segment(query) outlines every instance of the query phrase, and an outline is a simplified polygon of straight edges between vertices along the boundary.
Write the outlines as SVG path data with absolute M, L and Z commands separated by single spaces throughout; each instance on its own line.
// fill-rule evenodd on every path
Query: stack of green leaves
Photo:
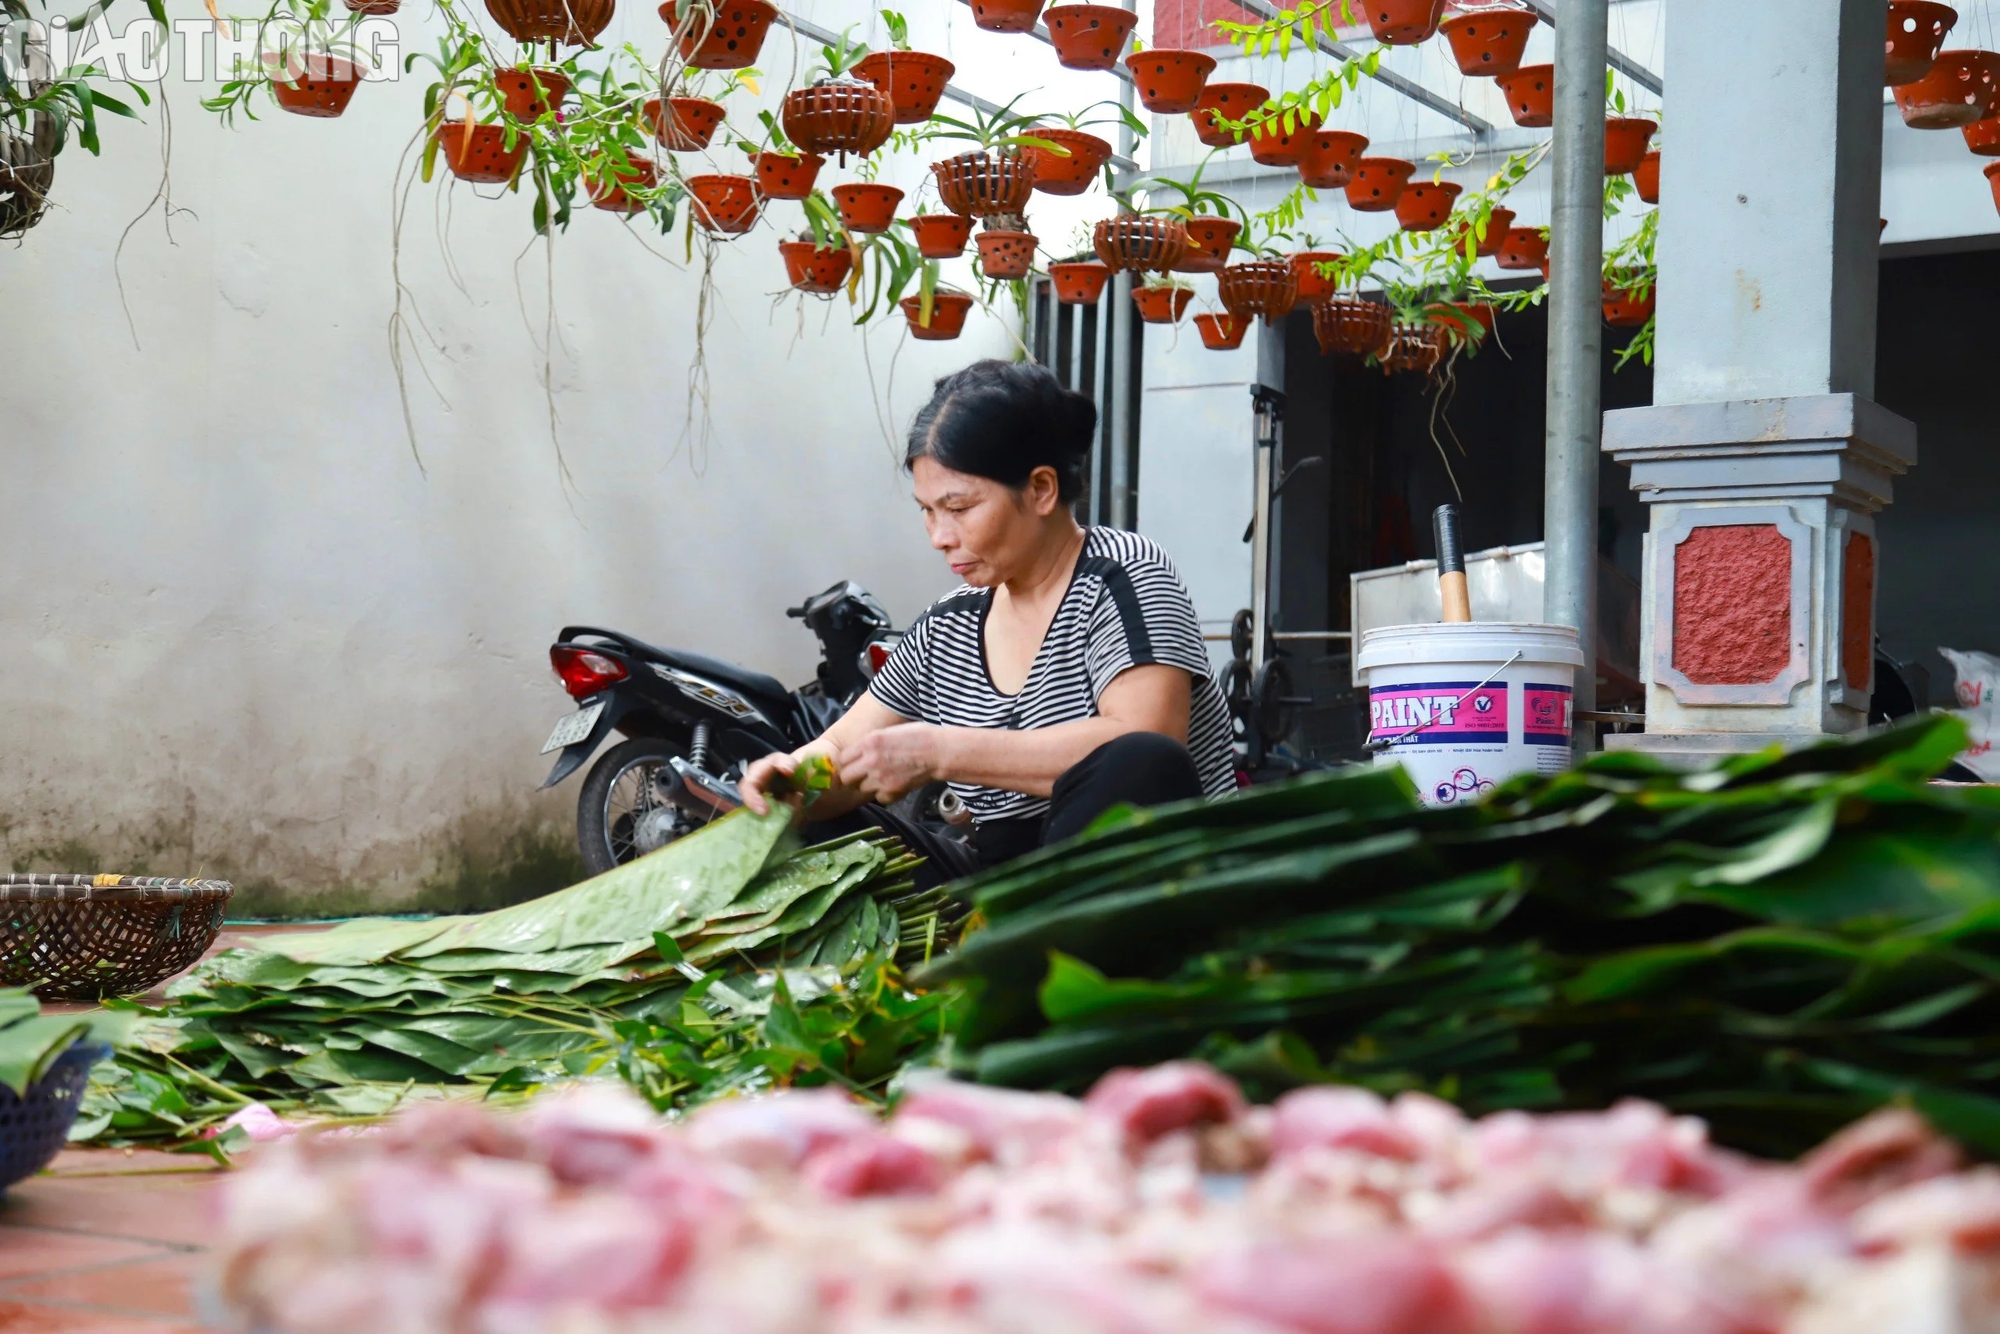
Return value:
M 1684 773 L 1630 753 L 1601 755 L 1568 774 L 1514 781 L 1476 807 L 1423 809 L 1399 768 L 1317 775 L 1216 802 L 1109 816 L 1086 834 L 960 886 L 987 924 L 916 977 L 974 982 L 957 1057 L 984 1081 L 1075 1090 L 1110 1068 L 1184 1056 L 1207 1058 L 1263 1093 L 1318 1080 L 1437 1092 L 1476 1113 L 1510 1107 L 1598 1107 L 1635 1095 L 1708 1117 L 1721 1139 L 1768 1153 L 1792 1154 L 1886 1101 L 1907 1098 L 1950 1133 L 2000 1154 L 2000 790 L 1928 782 L 1966 743 L 1959 722 L 1940 715 L 1865 738 L 1740 758 L 1703 773 Z
M 788 1016 L 818 1003 L 843 1012 L 859 1004 L 849 987 L 875 992 L 895 981 L 895 962 L 921 959 L 941 943 L 939 910 L 955 908 L 940 892 L 918 893 L 911 876 L 918 861 L 890 837 L 856 835 L 796 852 L 786 807 L 765 816 L 739 811 L 654 853 L 566 890 L 492 913 L 425 920 L 359 919 L 325 931 L 274 935 L 211 959 L 168 990 L 168 999 L 94 1085 L 78 1135 L 117 1141 L 190 1138 L 250 1102 L 313 1115 L 373 1116 L 408 1100 L 470 1085 L 501 1092 L 608 1068 L 633 1041 L 679 1034 L 744 1058 L 775 1007 Z M 694 1096 L 728 1072 L 706 1078 L 648 1079 L 656 1097 Z M 724 1062 L 747 1079 L 745 1059 Z
M 101 1012 L 82 1014 L 42 1014 L 38 1000 L 24 988 L 0 988 L 0 1085 L 20 1097 L 41 1080 L 58 1059 L 77 1042 L 108 1042 L 122 1038 L 128 1025 L 125 1017 Z

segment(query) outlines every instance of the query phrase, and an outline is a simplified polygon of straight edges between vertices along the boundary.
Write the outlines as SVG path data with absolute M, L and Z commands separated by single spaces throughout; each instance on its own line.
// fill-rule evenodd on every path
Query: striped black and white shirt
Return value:
M 1206 793 L 1213 798 L 1234 790 L 1232 727 L 1225 699 L 1212 676 L 1193 604 L 1173 563 L 1154 542 L 1131 532 L 1092 526 L 1087 533 L 1072 579 L 1018 695 L 1003 695 L 991 681 L 982 639 L 993 590 L 966 585 L 944 596 L 917 619 L 869 687 L 876 699 L 903 718 L 948 726 L 1028 730 L 1096 717 L 1101 693 L 1122 671 L 1137 665 L 1164 664 L 1188 670 L 1192 680 L 1189 748 Z M 1049 810 L 1047 798 L 956 782 L 950 784 L 979 821 L 1039 817 Z

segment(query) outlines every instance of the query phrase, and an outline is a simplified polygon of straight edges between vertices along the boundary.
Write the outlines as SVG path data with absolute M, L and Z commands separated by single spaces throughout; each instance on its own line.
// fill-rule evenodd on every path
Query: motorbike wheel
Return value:
M 654 780 L 655 772 L 666 768 L 670 758 L 686 756 L 686 747 L 670 739 L 643 737 L 626 740 L 603 754 L 587 774 L 578 797 L 578 847 L 588 873 L 595 876 L 656 849 L 699 826 L 697 822 L 665 802 Z

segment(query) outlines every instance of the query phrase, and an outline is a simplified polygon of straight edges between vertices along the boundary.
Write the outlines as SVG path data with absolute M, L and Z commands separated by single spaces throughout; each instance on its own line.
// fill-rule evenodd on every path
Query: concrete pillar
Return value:
M 1891 499 L 1890 479 L 1915 463 L 1915 428 L 1872 403 L 1885 7 L 1882 0 L 1824 0 L 1811 4 L 1744 5 L 1738 0 L 1674 0 L 1667 12 L 1666 82 L 1675 90 L 1663 147 L 1655 406 L 1605 414 L 1604 451 L 1631 467 L 1632 485 L 1651 506 L 1644 575 L 1642 667 L 1647 677 L 1647 733 L 1613 742 L 1693 761 L 1862 728 L 1872 687 L 1874 592 L 1879 555 L 1871 516 Z

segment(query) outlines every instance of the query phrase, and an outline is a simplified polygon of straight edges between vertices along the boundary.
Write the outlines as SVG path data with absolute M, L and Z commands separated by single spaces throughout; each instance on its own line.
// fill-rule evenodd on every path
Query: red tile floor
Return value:
M 0 1331 L 11 1334 L 188 1334 L 204 1328 L 195 1317 L 194 1294 L 207 1271 L 210 1230 L 205 1195 L 222 1169 L 204 1159 L 149 1151 L 69 1150 L 44 1173 L 14 1186 L 0 1201 Z
M 16 1185 L 0 1197 L 0 1334 L 195 1334 L 208 1328 L 196 1318 L 196 1295 L 209 1272 L 211 1231 L 206 1195 L 223 1169 L 204 1157 L 149 1151 L 74 1149 L 63 1152 L 45 1172 Z M 251 926 L 227 928 L 210 953 L 246 943 L 249 937 L 284 928 Z M 50 1003 L 49 1010 L 86 1008 Z

